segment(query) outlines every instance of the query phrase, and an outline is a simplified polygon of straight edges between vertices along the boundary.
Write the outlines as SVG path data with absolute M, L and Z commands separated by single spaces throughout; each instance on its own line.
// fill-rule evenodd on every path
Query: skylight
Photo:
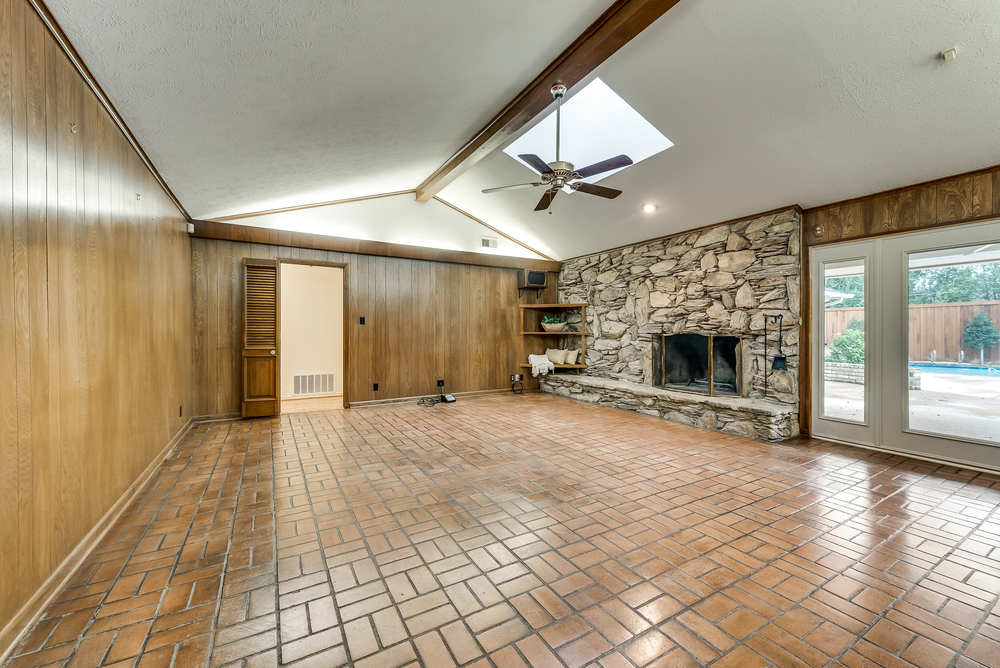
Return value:
M 621 154 L 628 155 L 636 164 L 671 147 L 674 144 L 601 80 L 597 78 L 562 104 L 562 118 L 560 158 L 573 164 L 578 169 Z M 528 131 L 504 149 L 504 153 L 528 166 L 516 156 L 520 154 L 536 154 L 548 163 L 555 161 L 556 118 L 554 104 L 552 112 Z M 595 183 L 627 167 L 582 179 L 589 183 Z M 574 192 L 568 188 L 562 188 L 566 193 Z

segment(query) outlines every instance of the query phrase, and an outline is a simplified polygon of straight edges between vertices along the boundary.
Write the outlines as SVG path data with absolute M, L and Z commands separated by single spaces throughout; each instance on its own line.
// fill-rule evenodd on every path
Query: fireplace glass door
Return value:
M 662 388 L 716 396 L 740 396 L 739 360 L 740 356 L 740 336 L 717 336 L 685 333 L 659 337 L 658 350 L 654 349 L 654 376 L 663 380 L 659 383 Z

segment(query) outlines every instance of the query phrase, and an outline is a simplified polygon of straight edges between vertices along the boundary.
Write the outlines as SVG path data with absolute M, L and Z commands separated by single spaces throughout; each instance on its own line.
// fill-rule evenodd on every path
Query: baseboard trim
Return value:
M 141 474 L 54 571 L 0 632 L 0 664 L 4 663 L 24 637 L 62 590 L 71 577 L 131 503 L 143 487 L 147 484 L 161 464 L 180 441 L 194 422 L 195 417 L 188 420 Z
M 355 408 L 368 407 L 401 403 L 415 403 L 426 397 L 432 397 L 439 396 L 434 394 L 411 397 L 405 397 L 380 400 L 374 400 L 354 402 L 350 402 L 350 408 Z M 497 394 L 512 393 L 511 389 L 506 388 L 502 389 L 494 389 L 452 393 L 456 398 L 480 396 Z M 533 389 L 525 389 L 523 393 L 530 393 L 538 391 Z
M 205 415 L 192 417 L 192 422 L 195 423 L 230 420 L 237 419 L 242 419 L 241 413 L 236 412 L 234 413 L 227 413 L 211 415 Z
M 826 442 L 900 456 L 944 466 L 950 466 L 990 474 L 1000 474 L 1000 467 L 993 467 L 979 463 L 969 462 L 964 460 L 939 457 L 904 450 L 864 444 L 820 436 L 810 436 L 812 440 Z

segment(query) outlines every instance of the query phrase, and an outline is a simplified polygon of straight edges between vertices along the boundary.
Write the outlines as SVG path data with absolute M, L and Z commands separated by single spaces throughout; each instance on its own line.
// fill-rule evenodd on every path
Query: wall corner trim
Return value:
M 69 580 L 153 476 L 163 462 L 192 426 L 195 418 L 190 418 L 92 529 L 85 536 L 0 632 L 0 665 L 7 661 L 20 642 L 62 590 Z

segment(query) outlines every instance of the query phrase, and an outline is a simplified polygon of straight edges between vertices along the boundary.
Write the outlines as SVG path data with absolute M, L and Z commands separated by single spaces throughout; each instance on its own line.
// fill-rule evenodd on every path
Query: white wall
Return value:
M 334 372 L 336 379 L 335 394 L 343 394 L 343 269 L 335 267 L 316 266 L 282 263 L 280 268 L 281 288 L 281 317 L 280 366 L 282 399 L 293 398 L 294 385 L 293 375 Z

